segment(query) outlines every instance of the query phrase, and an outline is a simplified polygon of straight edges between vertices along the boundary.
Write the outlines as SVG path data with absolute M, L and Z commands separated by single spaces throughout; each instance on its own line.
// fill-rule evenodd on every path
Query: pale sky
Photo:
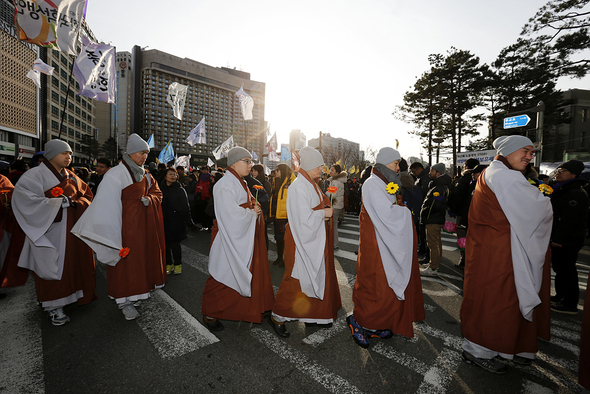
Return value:
M 130 51 L 134 45 L 156 49 L 181 57 L 186 57 L 216 67 L 235 67 L 251 74 L 251 79 L 266 83 L 265 120 L 271 124 L 271 132 L 276 132 L 280 143 L 287 143 L 289 131 L 300 128 L 308 139 L 318 137 L 319 131 L 360 143 L 362 149 L 395 146 L 395 139 L 400 140 L 399 149 L 403 157 L 426 155 L 419 147 L 418 137 L 408 134 L 411 126 L 395 120 L 391 114 L 418 77 L 428 69 L 428 54 L 445 53 L 453 46 L 479 56 L 482 62 L 489 63 L 496 58 L 500 50 L 516 41 L 523 26 L 547 0 L 498 0 L 494 1 L 438 0 L 409 1 L 405 0 L 314 0 L 301 0 L 295 3 L 272 0 L 203 0 L 179 3 L 148 0 L 88 0 L 87 22 L 98 39 L 115 46 L 120 51 Z M 588 88 L 588 79 L 583 80 L 561 81 L 559 88 Z

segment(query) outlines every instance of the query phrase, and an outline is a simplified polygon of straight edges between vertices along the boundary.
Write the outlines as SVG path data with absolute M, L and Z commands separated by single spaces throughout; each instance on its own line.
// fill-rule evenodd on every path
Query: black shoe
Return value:
M 215 319 L 211 322 L 208 322 L 206 318 L 204 317 L 203 316 L 203 321 L 205 325 L 211 332 L 215 332 L 222 331 L 224 327 L 222 323 L 217 319 Z
M 571 307 L 563 305 L 563 303 L 559 302 L 555 303 L 551 303 L 551 310 L 560 313 L 568 314 L 573 315 L 577 315 L 578 311 L 577 306 L 571 306 Z
M 6 297 L 6 294 L 4 293 L 0 293 L 0 299 L 2 299 Z
M 320 323 L 305 322 L 305 326 L 308 327 L 314 327 L 327 328 L 331 328 L 333 325 L 333 323 L 319 324 Z
M 478 358 L 467 352 L 463 350 L 462 356 L 466 362 L 470 364 L 474 364 L 484 369 L 489 372 L 497 374 L 503 374 L 507 372 L 507 366 L 502 362 L 497 359 L 498 358 L 486 359 Z
M 563 297 L 561 296 L 555 295 L 550 297 L 550 301 L 553 303 L 557 303 L 562 301 Z
M 460 268 L 464 268 L 465 266 L 465 265 L 464 261 L 459 261 L 461 262 L 455 264 L 454 263 L 455 267 Z
M 269 316 L 269 320 L 268 318 L 269 323 L 273 328 L 276 334 L 282 337 L 286 338 L 290 336 L 290 333 L 288 332 L 284 323 L 280 324 L 275 323 L 272 317 L 273 316 Z

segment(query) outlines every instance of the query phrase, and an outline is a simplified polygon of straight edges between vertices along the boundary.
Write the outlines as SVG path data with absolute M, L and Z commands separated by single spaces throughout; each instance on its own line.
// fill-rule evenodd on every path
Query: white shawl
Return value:
M 218 232 L 211 246 L 208 266 L 211 276 L 219 282 L 235 290 L 245 297 L 251 297 L 251 282 L 252 276 L 250 269 L 253 255 L 257 214 L 253 209 L 246 209 L 239 206 L 248 201 L 249 195 L 241 185 L 246 181 L 237 178 L 234 174 L 228 171 L 215 185 L 213 189 L 214 209 L 218 227 Z
M 521 172 L 509 169 L 500 160 L 495 160 L 484 173 L 486 183 L 494 193 L 510 225 L 511 237 L 511 251 L 515 281 L 520 310 L 526 320 L 532 321 L 533 309 L 542 302 L 538 295 L 541 287 L 543 267 L 547 250 L 549 245 L 553 218 L 553 213 L 550 199 L 542 195 L 540 191 L 526 180 Z
M 394 291 L 398 299 L 405 300 L 404 293 L 410 279 L 413 254 L 413 232 L 411 211 L 407 208 L 395 204 L 397 196 L 389 194 L 386 190 L 386 184 L 377 175 L 373 174 L 363 185 L 363 204 L 374 226 L 380 255 L 389 287 Z
M 323 300 L 325 287 L 325 262 L 324 253 L 326 242 L 326 235 L 324 215 L 324 210 L 312 210 L 321 203 L 320 197 L 314 186 L 301 173 L 288 189 L 287 200 L 287 214 L 290 228 L 296 245 L 294 265 L 291 276 L 300 281 L 301 291 L 309 297 Z

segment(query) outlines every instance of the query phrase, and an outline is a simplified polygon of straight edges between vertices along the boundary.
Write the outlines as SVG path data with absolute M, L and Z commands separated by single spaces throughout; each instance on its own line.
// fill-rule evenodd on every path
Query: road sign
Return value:
M 508 129 L 513 128 L 527 126 L 531 119 L 528 115 L 518 115 L 520 116 L 516 116 L 505 118 L 504 119 L 504 129 Z

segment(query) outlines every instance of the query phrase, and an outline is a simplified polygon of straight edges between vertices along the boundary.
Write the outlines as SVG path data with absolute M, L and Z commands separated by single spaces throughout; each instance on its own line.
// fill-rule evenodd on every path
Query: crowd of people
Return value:
M 288 338 L 290 322 L 299 321 L 308 326 L 331 327 L 342 305 L 333 255 L 339 250 L 338 233 L 346 212 L 358 215 L 360 235 L 353 297 L 354 309 L 347 319 L 353 340 L 361 347 L 370 347 L 370 338 L 385 339 L 397 334 L 413 338 L 413 322 L 425 320 L 421 276 L 438 276 L 442 258 L 442 232 L 452 220 L 459 239 L 465 241 L 455 267 L 464 270 L 464 297 L 461 309 L 464 360 L 497 374 L 507 372 L 507 361 L 530 366 L 537 351 L 537 338 L 549 339 L 549 311 L 578 314 L 579 292 L 576 259 L 587 235 L 589 201 L 583 163 L 572 159 L 560 165 L 553 179 L 543 179 L 532 169 L 533 143 L 524 136 L 500 137 L 493 142 L 498 155 L 488 167 L 473 159 L 466 161 L 462 175 L 452 178 L 443 162 L 428 166 L 416 161 L 409 166 L 396 149 L 385 147 L 378 152 L 374 165 L 365 169 L 357 182 L 336 162 L 323 174 L 326 164 L 321 153 L 310 147 L 303 147 L 293 168 L 281 163 L 268 178 L 246 149 L 237 146 L 228 152 L 226 170 L 206 166 L 193 170 L 146 162 L 150 147 L 135 133 L 128 139 L 127 150 L 115 167 L 108 159 L 98 159 L 94 173 L 85 168 L 71 169 L 72 150 L 66 142 L 51 139 L 33 159 L 30 168 L 19 160 L 0 180 L 1 199 L 0 282 L 3 287 L 23 285 L 32 271 L 38 301 L 56 327 L 70 321 L 63 308 L 73 302 L 83 306 L 97 299 L 94 258 L 107 265 L 107 293 L 128 321 L 139 317 L 138 306 L 150 297 L 150 291 L 164 286 L 169 276 L 182 274 L 182 241 L 188 237 L 187 230 L 210 232 L 209 276 L 203 290 L 202 311 L 204 325 L 211 331 L 224 330 L 223 319 L 259 323 L 266 317 L 275 334 Z M 273 264 L 285 269 L 276 297 L 270 275 L 268 225 L 272 221 L 277 257 Z M 584 315 L 580 375 L 590 367 L 588 348 L 590 318 Z M 551 267 L 555 272 L 555 294 L 551 297 Z

